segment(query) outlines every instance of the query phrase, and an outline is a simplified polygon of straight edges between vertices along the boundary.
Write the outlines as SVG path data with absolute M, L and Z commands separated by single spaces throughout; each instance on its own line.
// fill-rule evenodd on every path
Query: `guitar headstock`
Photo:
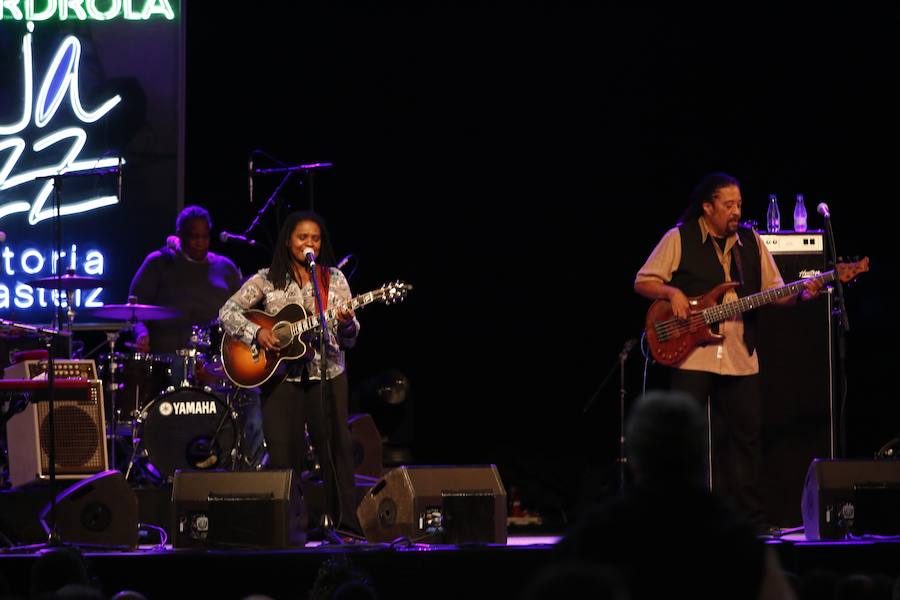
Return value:
M 378 290 L 379 299 L 386 304 L 392 304 L 404 301 L 409 291 L 413 289 L 412 285 L 396 280 L 398 281 L 386 283 Z
M 836 263 L 835 268 L 838 279 L 843 283 L 849 282 L 856 278 L 861 273 L 869 271 L 869 257 L 865 257 L 855 262 Z

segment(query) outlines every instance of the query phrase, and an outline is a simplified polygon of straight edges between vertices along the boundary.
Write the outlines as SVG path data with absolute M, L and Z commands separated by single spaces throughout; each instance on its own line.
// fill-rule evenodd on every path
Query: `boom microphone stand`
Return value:
M 620 376 L 619 403 L 619 456 L 617 460 L 618 472 L 618 494 L 623 497 L 625 491 L 626 469 L 627 460 L 626 452 L 625 417 L 625 399 L 626 395 L 625 380 L 625 364 L 630 353 L 638 341 L 634 337 L 626 341 L 615 362 L 594 393 L 586 403 L 582 411 L 587 414 L 614 373 L 618 370 Z
M 57 530 L 56 499 L 56 433 L 54 411 L 55 397 L 55 375 L 54 352 L 58 335 L 47 335 L 48 362 L 47 367 L 48 395 L 49 457 L 49 475 L 52 494 L 49 516 L 50 522 L 47 546 L 53 547 L 62 543 Z M 63 179 L 70 177 L 91 176 L 113 173 L 121 174 L 121 158 L 120 166 L 116 167 L 64 174 L 60 172 L 43 178 L 52 180 L 54 189 L 54 202 L 53 223 L 56 260 L 54 264 L 56 279 L 56 303 L 54 307 L 54 317 L 59 331 L 62 298 L 61 279 L 63 275 L 62 262 L 62 251 L 61 198 Z M 121 194 L 121 183 L 119 183 L 119 191 Z M 69 333 L 71 341 L 71 331 Z
M 249 163 L 249 185 L 250 202 L 253 203 L 254 191 L 254 176 L 258 174 L 262 175 L 275 174 L 284 174 L 283 179 L 269 197 L 242 235 L 248 238 L 253 230 L 258 226 L 261 219 L 268 210 L 274 205 L 280 191 L 287 182 L 293 173 L 297 172 L 308 175 L 309 183 L 309 208 L 313 211 L 314 203 L 312 180 L 313 173 L 317 170 L 333 167 L 333 163 L 323 162 L 261 169 L 253 167 L 253 159 L 257 153 L 266 154 L 255 150 L 251 155 Z

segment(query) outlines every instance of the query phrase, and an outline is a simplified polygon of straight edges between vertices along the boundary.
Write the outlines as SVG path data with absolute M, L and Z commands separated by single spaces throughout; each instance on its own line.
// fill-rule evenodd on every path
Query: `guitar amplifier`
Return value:
M 57 378 L 85 379 L 98 379 L 96 364 L 93 359 L 62 359 L 56 358 L 54 362 L 54 373 Z M 4 368 L 4 379 L 33 379 L 47 371 L 48 360 L 24 360 Z
M 82 479 L 108 469 L 108 463 L 103 406 L 103 382 L 95 379 L 86 381 L 84 388 L 57 387 L 55 391 L 54 406 L 54 427 L 51 431 L 49 419 L 49 393 L 47 389 L 29 392 L 30 399 L 22 411 L 11 416 L 6 424 L 10 480 L 15 487 L 36 481 L 49 479 L 51 443 L 55 445 L 55 470 L 57 479 Z
M 763 492 L 766 514 L 771 524 L 785 527 L 799 525 L 802 521 L 800 498 L 809 465 L 814 458 L 833 458 L 836 452 L 837 414 L 834 393 L 834 336 L 831 317 L 832 305 L 831 293 L 826 293 L 815 300 L 789 307 L 765 306 L 760 309 L 757 346 L 760 365 L 760 381 L 762 401 Z M 760 234 L 772 255 L 786 284 L 828 271 L 824 248 L 825 239 L 823 232 L 791 233 Z

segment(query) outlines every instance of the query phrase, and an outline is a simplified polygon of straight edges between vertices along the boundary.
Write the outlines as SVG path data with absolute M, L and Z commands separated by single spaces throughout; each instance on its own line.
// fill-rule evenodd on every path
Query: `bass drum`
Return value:
M 141 411 L 138 421 L 138 433 L 135 442 L 150 474 L 161 481 L 171 480 L 176 469 L 230 469 L 238 456 L 240 435 L 232 409 L 218 397 L 202 389 L 186 387 L 166 392 L 153 400 Z

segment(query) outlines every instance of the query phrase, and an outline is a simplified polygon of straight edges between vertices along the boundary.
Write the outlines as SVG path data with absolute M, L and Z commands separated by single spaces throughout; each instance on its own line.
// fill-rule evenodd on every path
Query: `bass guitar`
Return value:
M 669 366 L 680 363 L 692 350 L 701 345 L 721 342 L 725 336 L 714 333 L 710 326 L 739 314 L 799 293 L 805 288 L 803 279 L 783 286 L 763 291 L 722 304 L 718 302 L 727 291 L 738 286 L 739 282 L 728 282 L 719 285 L 703 295 L 689 298 L 690 311 L 689 318 L 681 319 L 674 317 L 669 300 L 660 299 L 653 302 L 648 311 L 645 323 L 646 337 L 650 351 L 658 363 Z M 847 283 L 869 269 L 868 257 L 853 263 L 838 263 L 835 269 L 812 277 L 826 283 L 836 280 Z

